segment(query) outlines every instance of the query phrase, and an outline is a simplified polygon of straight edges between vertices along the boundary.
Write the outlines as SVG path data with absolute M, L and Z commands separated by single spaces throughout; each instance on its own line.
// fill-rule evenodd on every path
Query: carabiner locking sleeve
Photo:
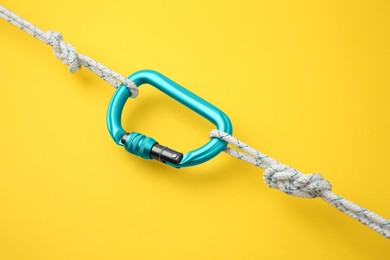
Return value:
M 121 119 L 123 109 L 127 100 L 131 95 L 130 91 L 125 85 L 120 85 L 113 96 L 109 105 L 107 116 L 107 123 L 108 129 L 112 137 L 117 144 L 125 147 L 128 152 L 139 156 L 145 159 L 154 159 L 160 161 L 177 168 L 191 166 L 199 164 L 211 159 L 225 149 L 227 143 L 219 139 L 213 138 L 207 143 L 199 148 L 183 154 L 161 145 L 153 139 L 142 134 L 134 132 L 128 133 L 122 128 Z M 226 114 L 211 104 L 159 73 L 151 70 L 141 70 L 128 77 L 132 81 L 138 86 L 145 84 L 149 84 L 153 86 L 192 110 L 205 118 L 215 124 L 218 129 L 232 135 L 232 126 L 230 121 Z

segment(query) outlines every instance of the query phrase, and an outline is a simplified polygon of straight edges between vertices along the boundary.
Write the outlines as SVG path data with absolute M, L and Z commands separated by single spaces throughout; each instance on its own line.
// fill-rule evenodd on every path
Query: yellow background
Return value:
M 0 21 L 0 69 L 1 83 L 0 106 L 0 259 L 349 259 L 390 259 L 389 241 L 318 199 L 299 199 L 268 188 L 262 181 L 262 171 L 223 154 L 200 166 L 177 170 L 161 164 L 131 156 L 111 140 L 105 125 L 105 112 L 114 89 L 85 69 L 73 74 L 55 58 L 50 48 L 4 21 Z M 335 192 L 390 219 L 390 178 L 390 5 L 388 1 L 179 1 L 71 0 L 63 2 L 45 0 L 27 1 L 3 0 L 2 4 L 45 30 L 57 30 L 79 51 L 126 75 L 145 68 L 158 70 L 217 106 L 229 115 L 234 125 L 234 135 L 284 163 L 308 173 L 319 172 L 332 182 Z M 206 142 L 212 125 L 150 87 L 141 87 L 139 98 L 128 102 L 123 118 L 125 129 L 142 132 L 173 148 L 188 151 Z

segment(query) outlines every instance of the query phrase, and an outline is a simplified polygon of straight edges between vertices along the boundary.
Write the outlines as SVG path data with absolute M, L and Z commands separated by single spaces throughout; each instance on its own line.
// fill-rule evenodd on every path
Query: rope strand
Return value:
M 68 66 L 68 70 L 73 73 L 80 69 L 82 65 L 91 71 L 114 87 L 116 88 L 121 84 L 125 85 L 131 92 L 131 97 L 135 98 L 138 94 L 138 87 L 130 80 L 93 59 L 85 55 L 77 53 L 74 47 L 68 43 L 64 42 L 62 35 L 58 32 L 49 31 L 45 32 L 36 26 L 27 21 L 0 5 L 0 17 L 41 41 L 51 46 L 54 52 L 55 56 Z
M 245 143 L 226 133 L 218 130 L 213 130 L 209 133 L 210 138 L 217 138 L 225 141 L 236 148 L 227 147 L 225 150 L 226 153 L 234 157 L 254 165 L 265 170 L 263 176 L 265 181 L 269 187 L 278 189 L 287 194 L 300 197 L 309 198 L 319 197 L 323 199 L 334 207 L 355 219 L 387 238 L 390 238 L 390 221 L 360 206 L 333 193 L 331 184 L 319 174 L 304 174 L 293 168 L 282 164 L 274 159 L 256 150 Z

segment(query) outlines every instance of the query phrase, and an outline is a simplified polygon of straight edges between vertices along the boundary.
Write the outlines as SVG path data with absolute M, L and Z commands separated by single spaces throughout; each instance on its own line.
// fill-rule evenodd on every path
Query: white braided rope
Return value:
M 274 159 L 260 152 L 230 135 L 224 132 L 217 130 L 213 130 L 209 133 L 210 138 L 217 138 L 225 141 L 239 149 L 228 147 L 224 150 L 227 154 L 266 170 L 263 175 L 264 180 L 269 187 L 278 189 L 290 195 L 307 198 L 311 198 L 320 197 L 336 208 L 374 230 L 387 238 L 390 238 L 390 221 L 360 206 L 337 195 L 331 191 L 332 185 L 319 174 L 304 174 L 293 168 L 282 164 Z
M 49 31 L 45 32 L 7 9 L 0 5 L 0 17 L 36 38 L 49 45 L 53 48 L 55 56 L 68 66 L 68 70 L 73 73 L 75 72 L 83 66 L 87 68 L 91 71 L 114 87 L 116 88 L 121 84 L 125 85 L 131 92 L 131 97 L 135 98 L 138 94 L 138 88 L 132 81 L 103 65 L 95 60 L 85 55 L 77 53 L 74 47 L 68 43 L 64 42 L 62 35 L 58 32 Z

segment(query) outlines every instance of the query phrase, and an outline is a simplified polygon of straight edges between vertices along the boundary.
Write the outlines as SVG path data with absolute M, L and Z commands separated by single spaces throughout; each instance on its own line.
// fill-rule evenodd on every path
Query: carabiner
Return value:
M 154 139 L 139 133 L 134 132 L 128 133 L 122 128 L 121 119 L 123 109 L 127 100 L 131 95 L 130 91 L 125 85 L 120 85 L 114 94 L 109 105 L 107 115 L 107 123 L 108 129 L 112 137 L 117 144 L 125 147 L 128 152 L 139 156 L 145 159 L 154 159 L 162 162 L 177 168 L 191 166 L 199 164 L 211 159 L 225 149 L 227 143 L 219 139 L 213 138 L 207 143 L 201 147 L 184 154 L 178 152 L 159 144 Z M 232 135 L 232 125 L 226 114 L 211 104 L 156 71 L 146 70 L 141 70 L 127 77 L 138 86 L 145 84 L 149 84 L 153 86 L 192 110 L 216 125 L 217 129 Z

